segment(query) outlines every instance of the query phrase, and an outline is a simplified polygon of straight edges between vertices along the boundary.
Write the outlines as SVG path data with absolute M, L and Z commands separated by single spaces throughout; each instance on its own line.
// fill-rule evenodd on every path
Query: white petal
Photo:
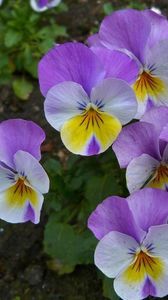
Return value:
M 152 175 L 154 175 L 155 172 L 160 163 L 155 159 L 149 155 L 147 154 L 142 154 L 142 155 L 133 159 L 129 164 L 126 171 L 126 176 L 127 186 L 130 193 L 134 192 L 134 191 L 138 190 L 144 186 L 148 181 Z
M 0 167 L 0 192 L 2 192 L 6 190 L 8 188 L 14 184 L 15 184 L 15 173 L 11 170 L 2 166 L 1 164 Z
M 138 246 L 138 244 L 135 240 L 135 239 L 129 236 L 122 233 L 116 232 L 110 232 L 101 239 L 96 248 L 95 253 L 95 263 L 98 268 L 107 276 L 111 278 L 114 278 L 127 267 L 129 266 L 133 259 L 133 256 L 129 253 L 133 251 L 131 250 L 136 250 Z
M 144 245 L 153 245 L 153 249 L 152 252 L 154 256 L 157 256 L 163 258 L 168 261 L 168 224 L 163 224 L 165 225 L 151 226 L 146 237 L 143 242 Z
M 137 103 L 135 95 L 132 89 L 127 83 L 122 80 L 113 78 L 109 78 L 102 81 L 99 85 L 92 89 L 91 94 L 91 99 L 93 103 L 96 103 L 96 101 L 101 101 L 103 106 L 102 110 L 118 118 L 122 124 L 126 124 L 134 118 L 137 111 Z
M 29 220 L 35 224 L 39 222 L 40 217 L 40 213 L 43 201 L 43 195 L 42 195 L 36 191 L 34 191 L 36 194 L 36 202 L 34 206 L 29 200 L 31 200 L 27 198 L 23 205 L 19 203 L 19 197 L 16 202 L 15 200 L 14 202 L 12 198 L 8 199 L 6 195 L 7 191 L 0 193 L 0 219 L 4 220 L 11 223 L 21 223 L 29 221 Z
M 49 179 L 47 174 L 43 168 L 40 164 L 32 155 L 27 152 L 22 151 L 18 151 L 14 156 L 14 161 L 16 169 L 19 175 L 24 176 L 26 176 L 26 178 L 30 185 L 32 187 L 36 190 L 43 194 L 43 193 L 47 193 L 49 189 Z
M 74 82 L 67 81 L 67 82 L 60 83 L 53 87 L 48 91 L 44 105 L 45 115 L 48 121 L 55 129 L 59 131 L 61 127 L 65 122 L 66 121 L 75 116 L 80 114 L 82 110 L 82 108 L 84 109 L 87 105 L 89 103 L 89 99 L 86 93 L 83 89 L 82 86 Z

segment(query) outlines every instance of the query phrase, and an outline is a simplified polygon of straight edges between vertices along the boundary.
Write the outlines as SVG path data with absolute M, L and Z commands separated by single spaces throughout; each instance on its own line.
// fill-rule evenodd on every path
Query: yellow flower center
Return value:
M 153 98 L 157 98 L 159 95 L 164 93 L 165 91 L 165 85 L 163 81 L 158 77 L 154 76 L 151 72 L 147 70 L 143 70 L 136 82 L 134 83 L 133 88 L 137 97 L 138 100 L 143 102 L 144 101 L 149 97 Z
M 5 194 L 6 198 L 7 201 L 9 205 L 16 205 L 20 206 L 24 205 L 25 202 L 28 201 L 35 205 L 37 202 L 37 194 L 28 184 L 28 182 L 25 177 L 19 177 L 16 183 L 12 187 L 8 188 Z
M 149 252 L 142 250 L 141 250 L 136 253 L 135 254 L 134 259 L 131 265 L 125 270 L 124 275 L 124 279 L 128 282 L 133 282 L 137 283 L 143 281 L 146 276 L 148 276 L 153 279 L 156 280 L 162 276 L 164 271 L 164 264 L 161 259 L 157 257 L 151 256 Z
M 147 185 L 148 187 L 157 188 L 166 189 L 166 183 L 168 186 L 168 166 L 165 164 L 160 164 L 160 165 L 155 172 L 154 176 L 153 177 L 149 183 Z

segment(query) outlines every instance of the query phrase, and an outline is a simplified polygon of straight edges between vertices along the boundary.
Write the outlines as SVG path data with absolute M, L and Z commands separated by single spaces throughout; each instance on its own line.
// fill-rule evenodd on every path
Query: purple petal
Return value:
M 162 138 L 160 135 L 164 128 L 168 123 L 168 107 L 160 106 L 162 107 L 156 107 L 145 113 L 145 114 L 141 119 L 141 121 L 145 122 L 150 123 L 154 126 L 156 131 L 157 131 L 158 136 L 160 136 L 160 143 L 159 141 L 160 146 L 160 150 L 161 154 L 162 154 L 165 148 L 166 144 L 163 137 L 163 141 L 162 139 L 163 135 Z
M 99 153 L 100 149 L 100 146 L 97 141 L 95 137 L 93 136 L 90 142 L 88 147 L 87 152 L 89 156 L 91 155 L 95 155 Z
M 92 35 L 87 39 L 87 43 L 89 47 L 96 46 L 96 47 L 99 46 L 103 47 L 103 44 L 102 44 L 98 34 L 97 33 Z
M 166 224 L 168 219 L 168 193 L 165 191 L 157 189 L 146 188 L 141 190 L 140 190 L 130 195 L 127 199 L 128 204 L 130 209 L 132 212 L 133 216 L 136 221 L 137 225 L 145 231 L 149 231 L 147 230 L 152 226 L 157 225 Z
M 92 47 L 91 49 L 97 56 L 104 66 L 104 67 L 106 71 L 106 78 L 111 77 L 122 79 L 128 82 L 128 83 L 132 83 L 136 80 L 139 73 L 139 66 L 136 60 L 130 57 L 126 54 L 120 51 L 107 49 L 108 48 L 98 47 Z
M 34 210 L 29 202 L 27 208 L 24 218 L 25 220 L 25 222 L 30 221 L 33 223 L 35 223 L 35 214 Z
M 45 138 L 45 134 L 44 132 L 38 125 L 31 121 L 28 121 L 20 119 L 11 119 L 0 123 L 0 159 L 4 162 L 11 167 L 14 167 L 13 161 L 13 157 L 15 153 L 19 150 L 22 150 L 28 152 L 37 159 L 40 160 L 41 156 L 40 147 Z
M 143 299 L 149 296 L 150 295 L 155 296 L 156 294 L 156 289 L 155 287 L 149 278 L 147 277 L 143 288 L 142 295 Z
M 168 143 L 168 124 L 166 124 L 163 128 L 163 129 L 160 134 L 159 138 L 164 141 Z
M 93 233 L 96 237 L 98 239 L 102 239 L 105 235 L 111 231 L 116 231 L 129 235 L 133 237 L 138 241 L 140 241 L 144 235 L 144 232 L 136 225 L 132 214 L 129 208 L 127 201 L 123 198 L 115 196 L 113 196 L 108 198 L 100 204 L 99 204 L 95 210 L 90 216 L 88 220 L 88 227 Z
M 154 12 L 148 9 L 141 12 L 143 15 L 147 17 L 151 24 L 151 30 L 147 43 L 147 48 L 151 48 L 152 47 L 158 42 L 162 40 L 168 39 L 168 23 L 167 19 L 164 16 Z
M 109 16 L 105 17 L 100 27 L 99 35 L 102 42 L 106 47 L 111 49 L 115 47 L 121 49 L 126 49 L 133 53 L 141 62 L 144 58 L 144 52 L 147 40 L 151 29 L 151 25 L 149 20 L 144 16 L 139 11 L 131 9 L 124 9 L 126 10 L 121 10 L 113 13 Z
M 80 43 L 65 43 L 67 44 L 57 46 L 49 51 L 41 60 L 39 64 L 39 78 L 40 88 L 43 95 L 46 96 L 49 89 L 59 83 L 66 81 L 73 81 L 80 84 L 85 90 L 89 95 L 91 88 L 104 78 L 105 72 L 101 64 L 96 56 L 89 48 L 84 45 Z
M 157 132 L 152 124 L 148 124 L 144 122 L 137 122 L 124 127 L 122 131 L 117 139 L 114 143 L 112 147 L 116 155 L 119 162 L 121 168 L 125 168 L 129 164 L 132 159 L 141 155 L 145 153 L 159 160 L 160 159 L 159 144 Z

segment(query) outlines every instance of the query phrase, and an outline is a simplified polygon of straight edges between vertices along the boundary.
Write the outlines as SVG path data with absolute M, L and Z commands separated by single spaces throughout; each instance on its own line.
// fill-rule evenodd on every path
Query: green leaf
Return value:
M 114 10 L 113 6 L 109 1 L 107 4 L 106 2 L 103 6 L 103 8 L 105 15 L 107 15 L 111 14 Z
M 22 39 L 22 32 L 18 31 L 15 31 L 11 29 L 10 29 L 6 32 L 5 37 L 5 38 L 4 42 L 6 47 L 9 48 L 14 46 L 18 44 Z
M 33 85 L 30 82 L 23 78 L 18 79 L 14 80 L 12 84 L 14 92 L 19 99 L 23 100 L 27 100 L 29 98 L 30 94 L 31 93 L 33 89 Z
M 62 167 L 60 162 L 58 160 L 50 158 L 51 159 L 46 160 L 44 164 L 44 167 L 51 176 L 53 176 L 57 174 L 57 175 L 61 175 L 62 171 Z
M 113 279 L 110 279 L 106 277 L 104 277 L 103 282 L 103 293 L 104 297 L 106 297 L 112 300 L 118 300 L 120 299 L 116 293 L 115 292 L 113 286 Z
M 50 218 L 47 224 L 45 229 L 44 240 L 44 251 L 52 257 L 58 260 L 62 266 L 71 266 L 69 267 L 75 266 L 78 264 L 84 264 L 93 263 L 93 255 L 95 247 L 97 242 L 91 233 L 87 230 L 83 232 L 78 233 L 71 225 L 62 223 L 57 223 L 57 214 L 53 214 Z

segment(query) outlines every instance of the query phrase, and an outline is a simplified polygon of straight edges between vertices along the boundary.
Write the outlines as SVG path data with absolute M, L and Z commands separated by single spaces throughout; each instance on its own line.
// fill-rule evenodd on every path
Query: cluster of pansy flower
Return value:
M 115 12 L 105 18 L 101 24 L 99 32 L 88 39 L 89 47 L 79 43 L 66 43 L 62 45 L 57 45 L 46 54 L 39 63 L 39 79 L 41 92 L 45 97 L 44 109 L 47 120 L 54 128 L 60 132 L 63 143 L 73 153 L 83 155 L 93 155 L 104 152 L 111 144 L 118 159 L 120 166 L 126 168 L 127 185 L 131 195 L 126 199 L 115 196 L 110 197 L 97 207 L 88 220 L 88 226 L 99 240 L 95 253 L 95 264 L 107 277 L 114 278 L 114 288 L 117 294 L 124 300 L 140 300 L 149 296 L 162 297 L 168 294 L 168 195 L 167 191 L 168 181 L 168 113 L 168 54 L 168 22 L 166 18 L 150 10 L 140 11 L 128 9 Z M 133 118 L 141 120 L 126 126 L 122 129 L 122 125 L 129 123 Z
M 0 183 L 0 218 L 11 223 L 17 223 L 29 221 L 35 223 L 39 222 L 40 213 L 43 201 L 43 194 L 47 193 L 49 189 L 49 181 L 48 176 L 39 162 L 40 158 L 41 158 L 40 149 L 41 144 L 45 138 L 45 134 L 41 128 L 33 122 L 20 119 L 11 119 L 0 123 Z
M 92 36 L 88 39 L 89 47 L 81 43 L 69 43 L 54 46 L 41 60 L 39 64 L 39 80 L 41 92 L 45 97 L 44 109 L 46 118 L 51 125 L 60 132 L 63 143 L 73 153 L 87 156 L 100 154 L 112 145 L 121 167 L 127 168 L 126 173 L 127 185 L 131 195 L 125 199 L 115 196 L 110 197 L 97 207 L 89 218 L 88 226 L 99 240 L 95 253 L 95 263 L 102 272 L 109 277 L 114 278 L 114 288 L 117 294 L 124 300 L 141 300 L 150 295 L 162 297 L 168 294 L 168 195 L 167 191 L 168 181 L 168 106 L 168 26 L 168 22 L 164 17 L 149 10 L 140 11 L 129 9 L 115 12 L 103 20 L 98 34 Z M 40 164 L 40 146 L 45 136 L 43 130 L 33 122 L 18 119 L 5 121 L 0 124 L 0 218 L 14 223 L 27 221 L 38 222 L 44 194 L 48 192 L 49 186 L 48 176 Z M 49 6 L 49 1 L 37 1 L 43 8 Z M 141 120 L 121 128 L 135 118 Z
M 61 0 L 30 0 L 30 4 L 33 10 L 35 10 L 37 12 L 42 12 L 54 7 L 58 6 L 60 4 Z M 0 0 L 0 6 L 4 1 L 5 0 Z

